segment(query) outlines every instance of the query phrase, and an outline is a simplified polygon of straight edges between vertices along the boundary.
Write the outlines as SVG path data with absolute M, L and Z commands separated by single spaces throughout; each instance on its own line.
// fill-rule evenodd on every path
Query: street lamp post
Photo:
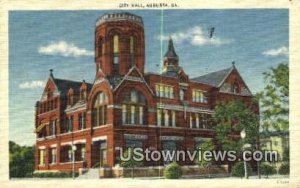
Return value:
M 240 133 L 240 135 L 242 139 L 243 142 L 242 151 L 244 151 L 244 143 L 245 141 L 244 140 L 246 136 L 246 133 L 244 128 Z M 243 159 L 244 165 L 245 178 L 248 178 L 247 171 L 247 165 L 245 159 Z

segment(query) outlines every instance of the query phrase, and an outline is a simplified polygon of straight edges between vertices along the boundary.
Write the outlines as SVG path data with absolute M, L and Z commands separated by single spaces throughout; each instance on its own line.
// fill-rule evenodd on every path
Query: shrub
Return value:
M 181 167 L 175 162 L 170 163 L 165 169 L 164 172 L 164 177 L 167 179 L 177 179 L 181 177 L 182 176 L 182 172 Z
M 270 175 L 276 174 L 276 169 L 272 166 L 268 164 L 264 163 L 266 164 L 262 164 L 260 167 L 260 172 L 262 175 L 266 175 L 268 179 L 269 174 Z
M 279 167 L 278 173 L 282 175 L 286 175 L 289 174 L 290 170 L 290 168 L 289 163 L 283 163 L 282 165 L 281 163 L 280 169 Z
M 235 177 L 241 177 L 241 178 L 245 176 L 244 165 L 244 163 L 243 162 L 239 162 L 237 163 L 232 167 L 231 171 L 231 175 Z M 247 172 L 248 178 L 252 173 L 252 169 L 249 163 L 247 163 Z

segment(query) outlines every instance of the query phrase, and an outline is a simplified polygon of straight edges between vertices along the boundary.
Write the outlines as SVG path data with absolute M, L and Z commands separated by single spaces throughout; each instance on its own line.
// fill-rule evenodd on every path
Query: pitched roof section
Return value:
M 190 79 L 195 82 L 198 82 L 210 85 L 215 87 L 219 87 L 220 85 L 223 81 L 230 73 L 233 69 L 235 67 L 231 67 L 229 68 L 214 72 L 201 76 Z
M 77 91 L 79 91 L 80 85 L 81 87 L 82 82 L 75 81 L 69 80 L 60 79 L 56 78 L 53 78 L 53 80 L 61 94 L 62 95 L 67 95 L 69 89 L 72 88 Z M 92 87 L 92 84 L 88 83 L 87 84 L 86 82 L 88 91 L 90 91 Z
M 175 51 L 172 38 L 170 37 L 168 46 L 168 50 L 165 54 L 164 57 L 167 58 L 174 58 L 178 59 L 178 56 Z

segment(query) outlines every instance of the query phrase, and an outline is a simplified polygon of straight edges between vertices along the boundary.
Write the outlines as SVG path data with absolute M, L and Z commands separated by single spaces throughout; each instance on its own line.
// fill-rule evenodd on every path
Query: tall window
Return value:
M 193 114 L 191 112 L 190 117 L 190 128 L 193 128 Z
M 191 113 L 190 116 L 190 128 L 196 128 L 205 129 L 209 129 L 211 123 L 210 118 L 211 116 L 209 114 L 205 114 Z
M 51 159 L 50 163 L 55 164 L 57 160 L 57 149 L 55 148 L 51 148 Z
M 85 146 L 84 144 L 81 148 L 81 160 L 84 161 L 85 160 L 86 150 Z
M 144 118 L 146 102 L 145 98 L 140 92 L 133 90 L 125 94 L 124 99 L 122 106 L 122 120 L 123 124 L 138 124 L 142 125 L 145 124 L 144 119 L 146 118 Z
M 193 102 L 203 103 L 207 103 L 207 97 L 206 97 L 204 92 L 200 90 L 193 90 L 192 94 L 192 98 Z
M 176 112 L 174 111 L 172 111 L 172 127 L 175 127 L 176 125 Z
M 168 127 L 169 125 L 169 114 L 168 110 L 164 110 L 164 126 Z
M 172 99 L 174 98 L 174 90 L 172 86 L 165 85 L 161 84 L 156 84 L 155 87 L 156 92 L 156 96 L 161 97 Z
M 40 149 L 39 152 L 39 165 L 45 165 L 45 149 Z
M 98 56 L 103 56 L 105 52 L 104 43 L 103 39 L 100 37 L 98 41 Z
M 71 145 L 68 149 L 68 160 L 69 162 L 73 161 L 73 153 Z
M 119 37 L 118 35 L 114 35 L 113 38 L 113 61 L 114 65 L 120 64 L 119 63 Z
M 67 119 L 66 124 L 67 122 L 67 126 L 66 131 L 68 132 L 72 132 L 73 130 L 73 116 L 69 116 Z
M 180 99 L 181 101 L 185 100 L 185 93 L 184 89 L 180 89 Z
M 93 126 L 99 126 L 107 124 L 107 111 L 108 99 L 105 93 L 101 92 L 96 96 L 92 112 L 92 118 Z
M 176 125 L 176 112 L 174 111 L 172 111 L 164 109 L 157 109 L 157 125 L 160 126 L 165 126 L 167 127 L 171 125 L 173 127 L 177 126 Z
M 196 128 L 199 128 L 199 114 L 195 114 L 196 124 Z
M 81 113 L 80 115 L 79 113 L 78 123 L 79 121 L 79 129 L 81 130 L 86 128 L 86 114 L 85 113 Z
M 51 122 L 50 120 L 49 133 L 50 131 L 50 136 L 52 136 L 56 134 L 56 123 L 57 121 L 56 120 L 52 120 Z
M 132 66 L 135 64 L 135 53 L 136 43 L 135 45 L 136 42 L 135 37 L 131 36 L 130 37 L 130 62 Z
M 157 125 L 160 126 L 162 125 L 162 110 L 161 109 L 157 109 Z

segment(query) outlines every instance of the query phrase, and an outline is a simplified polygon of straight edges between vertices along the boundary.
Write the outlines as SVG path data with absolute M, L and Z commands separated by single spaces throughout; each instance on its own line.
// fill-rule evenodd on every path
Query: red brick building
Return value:
M 172 39 L 169 40 L 168 48 L 164 56 L 162 73 L 145 73 L 144 69 L 145 61 L 145 44 L 143 22 L 141 17 L 128 13 L 118 13 L 116 14 L 105 14 L 97 20 L 95 32 L 95 58 L 96 70 L 94 83 L 90 83 L 59 79 L 54 76 L 52 69 L 40 101 L 36 103 L 35 125 L 36 131 L 36 144 L 35 167 L 36 171 L 53 170 L 70 171 L 74 168 L 104 166 L 113 166 L 118 163 L 119 153 L 118 148 L 124 148 L 132 146 L 154 149 L 192 149 L 205 139 L 214 137 L 212 126 L 211 116 L 214 112 L 214 108 L 217 101 L 241 100 L 250 105 L 253 96 L 234 65 L 224 69 L 191 79 L 180 65 L 179 58 L 175 51 Z M 150 163 L 144 165 L 156 165 Z

